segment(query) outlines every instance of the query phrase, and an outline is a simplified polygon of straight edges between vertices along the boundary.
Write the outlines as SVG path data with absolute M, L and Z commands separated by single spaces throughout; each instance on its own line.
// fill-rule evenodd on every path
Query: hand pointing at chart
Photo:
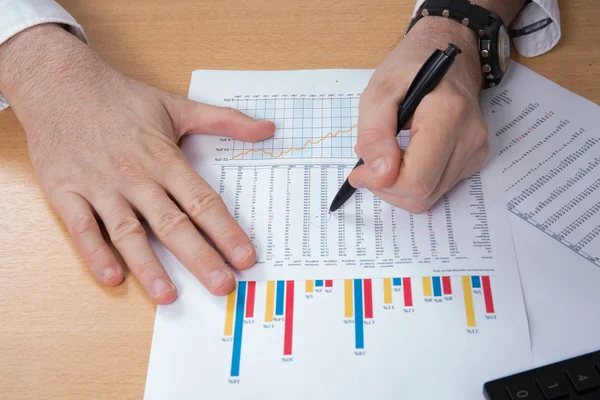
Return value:
M 119 285 L 124 277 L 123 269 L 101 234 L 99 222 L 103 223 L 114 246 L 154 302 L 161 304 L 171 303 L 176 297 L 176 289 L 154 253 L 139 218 L 143 216 L 154 233 L 211 293 L 223 295 L 232 290 L 236 282 L 223 257 L 235 268 L 244 269 L 254 265 L 256 253 L 248 238 L 229 213 L 222 200 L 192 168 L 176 144 L 183 135 L 195 133 L 225 135 L 241 140 L 256 141 L 271 137 L 275 124 L 266 121 L 258 122 L 238 111 L 197 103 L 162 91 L 122 75 L 110 67 L 80 41 L 56 25 L 42 25 L 24 31 L 0 47 L 0 91 L 6 96 L 26 131 L 30 155 L 42 187 L 52 205 L 63 219 L 77 249 L 100 283 L 110 286 Z M 217 245 L 220 254 L 209 245 L 202 233 Z

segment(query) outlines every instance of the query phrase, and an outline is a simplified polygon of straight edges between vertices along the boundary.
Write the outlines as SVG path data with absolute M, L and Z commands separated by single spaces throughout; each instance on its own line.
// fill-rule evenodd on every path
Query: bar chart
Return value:
M 368 347 L 368 330 L 372 329 L 381 313 L 404 315 L 418 314 L 422 309 L 444 303 L 448 304 L 451 308 L 440 308 L 434 313 L 450 311 L 463 321 L 455 326 L 465 334 L 478 334 L 479 319 L 488 320 L 496 320 L 491 280 L 490 276 L 432 276 L 423 278 L 400 277 L 377 279 L 311 280 L 302 281 L 284 280 L 262 282 L 248 281 L 239 281 L 236 289 L 227 296 L 222 343 L 231 343 L 231 359 L 230 378 L 239 378 L 242 352 L 244 326 L 248 325 L 248 329 L 270 330 L 278 326 L 282 328 L 282 338 L 278 338 L 282 345 L 280 354 L 282 362 L 293 362 L 294 338 L 294 316 L 296 302 L 327 301 L 327 297 L 335 294 L 343 296 L 343 304 L 336 315 L 332 315 L 329 320 L 331 324 L 341 324 L 353 331 L 354 343 L 347 349 L 357 356 L 364 356 Z M 453 292 L 453 285 L 462 285 L 462 303 Z M 257 287 L 264 292 L 264 304 L 256 304 Z M 421 294 L 413 297 L 413 288 L 415 281 L 421 283 Z M 256 307 L 264 309 L 264 317 L 255 316 Z M 462 309 L 462 316 L 456 315 L 457 309 Z M 238 383 L 238 379 L 233 379 L 231 383 Z M 373 305 L 381 304 L 380 308 Z

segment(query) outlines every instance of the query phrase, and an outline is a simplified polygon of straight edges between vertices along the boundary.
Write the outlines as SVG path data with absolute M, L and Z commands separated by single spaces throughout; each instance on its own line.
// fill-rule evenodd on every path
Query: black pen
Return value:
M 408 89 L 400 108 L 398 115 L 397 124 L 398 134 L 402 128 L 412 116 L 422 99 L 436 87 L 445 75 L 453 63 L 456 56 L 461 53 L 461 49 L 457 46 L 453 44 L 449 44 L 448 48 L 444 51 L 436 49 L 421 68 L 415 77 Z M 354 193 L 357 190 L 349 184 L 347 178 L 333 200 L 330 207 L 330 212 L 334 212 L 342 206 Z M 364 164 L 362 157 L 354 168 Z

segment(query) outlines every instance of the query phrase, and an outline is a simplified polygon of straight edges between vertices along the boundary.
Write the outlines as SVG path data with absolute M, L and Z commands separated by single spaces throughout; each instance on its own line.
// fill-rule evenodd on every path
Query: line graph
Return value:
M 322 95 L 260 95 L 238 95 L 232 98 L 224 99 L 227 104 L 254 118 L 273 121 L 277 127 L 273 137 L 258 143 L 253 143 L 231 140 L 227 149 L 227 161 L 306 159 L 322 159 L 326 158 L 343 159 L 356 159 L 354 148 L 357 138 L 359 94 L 339 95 L 320 94 Z
M 306 140 L 306 141 L 302 147 L 293 147 L 282 151 L 277 154 L 274 154 L 266 150 L 262 149 L 250 149 L 239 153 L 233 156 L 232 159 L 235 159 L 251 153 L 263 153 L 275 159 L 280 158 L 285 154 L 287 154 L 295 150 L 300 151 L 306 150 L 309 145 L 317 145 L 325 140 L 330 137 L 333 138 L 337 137 L 337 135 L 353 131 L 357 126 L 357 124 L 354 124 L 348 129 L 343 130 L 341 129 L 335 132 L 328 132 L 325 136 L 314 141 L 311 139 Z
M 218 163 L 237 162 L 244 166 L 244 161 L 267 160 L 285 164 L 296 163 L 300 160 L 331 159 L 355 161 L 357 157 L 354 151 L 358 136 L 359 94 L 279 95 L 238 95 L 223 99 L 224 103 L 256 119 L 273 121 L 277 127 L 273 137 L 257 143 L 245 142 L 232 139 L 223 139 L 216 151 L 221 153 L 214 159 Z M 401 147 L 405 148 L 408 144 L 410 133 L 403 130 L 398 137 Z

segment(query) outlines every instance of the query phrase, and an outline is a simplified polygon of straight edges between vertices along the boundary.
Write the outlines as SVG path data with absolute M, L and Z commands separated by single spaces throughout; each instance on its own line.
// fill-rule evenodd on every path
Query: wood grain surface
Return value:
M 140 399 L 143 395 L 155 309 L 131 275 L 116 289 L 100 288 L 76 252 L 63 225 L 49 207 L 37 183 L 29 160 L 25 134 L 11 110 L 0 113 L 0 399 Z M 64 0 L 59 2 L 83 25 L 94 49 L 117 69 L 140 80 L 181 95 L 186 94 L 193 69 L 254 69 L 374 68 L 401 38 L 414 4 L 412 0 L 334 0 L 330 1 L 254 0 Z M 532 59 L 513 56 L 520 62 L 561 85 L 600 104 L 600 35 L 597 26 L 600 16 L 597 0 L 562 0 L 561 5 L 563 36 L 558 46 L 548 54 Z

